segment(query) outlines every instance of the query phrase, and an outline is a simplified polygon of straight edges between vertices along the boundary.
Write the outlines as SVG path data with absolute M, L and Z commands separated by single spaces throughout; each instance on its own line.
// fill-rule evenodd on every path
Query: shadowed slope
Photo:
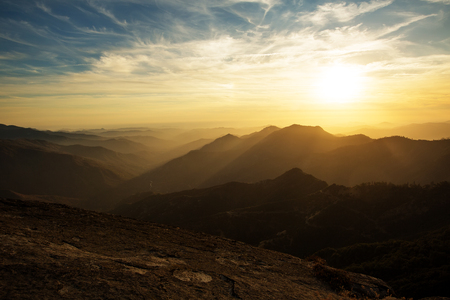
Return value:
M 29 194 L 56 195 L 70 197 L 86 197 L 97 192 L 111 187 L 123 181 L 124 177 L 106 166 L 95 161 L 68 154 L 56 152 L 59 146 L 42 141 L 39 142 L 22 140 L 0 140 L 0 189 L 12 190 L 20 193 Z
M 262 247 L 292 254 L 302 258 L 328 247 L 338 248 L 361 243 L 379 243 L 391 240 L 413 240 L 432 231 L 450 226 L 449 214 L 450 210 L 450 184 L 446 182 L 427 186 L 415 185 L 397 185 L 385 183 L 362 184 L 354 187 L 348 187 L 333 185 L 327 187 L 326 183 L 304 173 L 298 169 L 294 169 L 273 180 L 266 180 L 255 184 L 231 183 L 210 188 L 192 190 L 163 195 L 151 195 L 142 200 L 118 208 L 113 212 L 136 218 L 169 224 L 239 240 Z M 377 272 L 396 273 L 395 277 L 385 277 L 395 280 L 395 286 L 405 292 L 405 296 L 421 297 L 433 294 L 434 289 L 441 286 L 448 276 L 448 265 L 441 269 L 440 262 L 445 262 L 438 253 L 437 259 L 428 259 L 426 269 L 421 264 L 413 267 L 416 253 L 423 253 L 414 242 L 408 242 L 403 252 L 412 254 L 398 259 L 394 263 L 409 263 L 409 268 L 404 268 L 385 262 L 385 268 Z M 420 276 L 430 276 L 434 273 L 433 281 L 425 282 Z M 447 243 L 441 247 L 445 251 L 449 251 Z M 441 289 L 441 295 L 450 296 Z M 346 259 L 352 264 L 351 255 Z M 370 273 L 377 276 L 383 273 Z M 378 271 L 372 265 L 371 270 Z M 395 256 L 395 252 L 388 255 Z M 421 291 L 417 295 L 414 291 Z
M 155 224 L 72 208 L 63 205 L 0 199 L 0 235 L 2 239 L 0 246 L 0 299 L 57 299 L 61 298 L 80 299 L 275 299 L 319 300 L 326 299 L 349 299 L 338 295 L 332 287 L 338 289 L 335 278 L 353 292 L 343 291 L 362 298 L 375 292 L 386 297 L 389 288 L 383 281 L 363 275 L 345 272 L 302 260 L 288 255 L 250 246 L 239 242 Z
M 254 184 L 232 182 L 222 185 L 204 189 L 197 189 L 162 195 L 152 195 L 145 199 L 135 203 L 122 205 L 113 211 L 115 213 L 139 219 L 152 221 L 179 226 L 211 216 L 221 212 L 225 212 L 242 208 L 252 207 L 304 196 L 317 191 L 326 187 L 326 183 L 302 172 L 300 169 L 294 169 L 277 178 Z

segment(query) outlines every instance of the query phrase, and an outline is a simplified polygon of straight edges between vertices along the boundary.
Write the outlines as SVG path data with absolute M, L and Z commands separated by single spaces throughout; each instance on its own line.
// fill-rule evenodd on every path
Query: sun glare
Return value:
M 334 65 L 323 70 L 317 82 L 316 91 L 317 95 L 321 102 L 328 103 L 343 103 L 356 102 L 361 95 L 363 88 L 363 77 L 361 72 L 356 66 L 338 65 Z

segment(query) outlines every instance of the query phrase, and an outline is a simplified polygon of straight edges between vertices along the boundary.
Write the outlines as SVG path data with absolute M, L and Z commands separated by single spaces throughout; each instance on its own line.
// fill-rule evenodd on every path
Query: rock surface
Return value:
M 316 261 L 306 261 L 289 255 L 254 247 L 243 243 L 177 228 L 69 207 L 64 205 L 30 201 L 0 199 L 0 299 L 220 299 L 346 299 L 352 294 L 360 298 L 377 298 L 396 299 L 388 296 L 388 287 L 383 281 L 364 275 L 346 272 L 327 267 Z

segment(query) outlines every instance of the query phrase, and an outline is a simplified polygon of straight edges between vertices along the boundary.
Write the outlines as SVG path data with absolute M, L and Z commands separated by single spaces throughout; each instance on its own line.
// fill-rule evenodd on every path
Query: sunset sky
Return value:
M 450 120 L 450 0 L 382 0 L 360 1 L 262 0 L 101 0 L 1 0 L 0 8 L 0 123 L 20 126 L 51 129 L 154 124 L 179 124 L 190 123 L 207 126 L 250 126 L 303 124 L 327 126 L 358 123 L 373 124 L 388 122 L 400 124 Z

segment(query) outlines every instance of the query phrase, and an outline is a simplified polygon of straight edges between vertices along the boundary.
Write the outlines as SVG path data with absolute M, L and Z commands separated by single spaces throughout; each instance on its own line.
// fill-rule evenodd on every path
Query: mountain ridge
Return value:
M 65 153 L 57 152 L 58 146 L 44 141 L 38 142 L 23 140 L 0 140 L 0 164 L 2 171 L 0 174 L 0 189 L 13 190 L 20 193 L 27 194 L 39 194 L 56 195 L 68 197 L 86 197 L 98 191 L 107 189 L 125 180 L 123 176 L 107 166 L 96 161 Z

